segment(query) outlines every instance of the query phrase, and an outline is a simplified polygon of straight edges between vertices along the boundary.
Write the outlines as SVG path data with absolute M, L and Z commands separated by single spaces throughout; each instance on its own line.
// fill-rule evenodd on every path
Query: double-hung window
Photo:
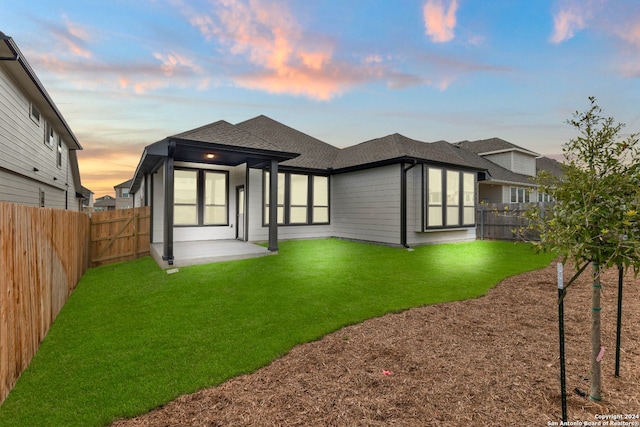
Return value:
M 510 199 L 511 203 L 529 203 L 531 200 L 531 192 L 529 188 L 517 187 L 510 187 Z
M 425 212 L 425 229 L 431 229 L 474 226 L 475 222 L 475 201 L 476 197 L 475 184 L 475 177 L 473 173 L 434 167 L 426 167 L 425 180 L 426 195 Z
M 174 174 L 174 224 L 184 226 L 197 226 L 228 225 L 228 193 L 227 189 L 228 173 L 224 171 L 217 171 L 181 169 L 175 169 Z
M 325 176 L 304 174 L 289 172 L 279 172 L 277 182 L 277 218 L 278 224 L 283 225 L 329 224 L 329 178 Z M 264 205 L 264 225 L 269 224 L 270 190 L 270 172 L 264 172 Z

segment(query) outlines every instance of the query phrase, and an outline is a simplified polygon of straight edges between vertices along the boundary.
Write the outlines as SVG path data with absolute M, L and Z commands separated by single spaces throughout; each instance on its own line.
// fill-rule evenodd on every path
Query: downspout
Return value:
M 174 141 L 170 141 L 168 148 L 168 155 L 165 161 L 165 177 L 164 188 L 165 192 L 164 205 L 164 231 L 163 254 L 162 259 L 168 262 L 169 265 L 173 265 L 174 258 L 173 253 L 173 242 L 174 208 L 174 155 L 176 146 Z
M 407 172 L 417 165 L 417 161 L 414 159 L 412 164 L 406 168 L 404 166 L 404 162 L 401 163 L 401 221 L 400 225 L 401 227 L 400 234 L 401 245 L 406 248 L 410 250 L 410 246 L 407 243 Z

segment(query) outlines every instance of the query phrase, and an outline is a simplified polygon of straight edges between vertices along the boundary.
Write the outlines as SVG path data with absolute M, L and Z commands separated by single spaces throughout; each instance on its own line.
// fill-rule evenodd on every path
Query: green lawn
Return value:
M 32 362 L 0 409 L 0 426 L 81 426 L 104 425 L 119 417 L 129 417 L 143 413 L 180 395 L 220 383 L 231 377 L 256 370 L 288 352 L 295 345 L 314 340 L 341 327 L 388 313 L 422 305 L 478 297 L 506 277 L 546 266 L 554 256 L 547 254 L 535 255 L 529 245 L 488 241 L 420 247 L 413 251 L 332 239 L 306 241 L 282 242 L 277 256 L 183 268 L 176 274 L 168 275 L 149 258 L 89 270 L 61 312 Z

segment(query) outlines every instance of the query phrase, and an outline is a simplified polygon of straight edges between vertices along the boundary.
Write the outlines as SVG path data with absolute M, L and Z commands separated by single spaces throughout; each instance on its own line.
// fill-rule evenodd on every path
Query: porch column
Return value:
M 165 193 L 164 204 L 164 230 L 163 253 L 163 260 L 168 261 L 169 265 L 173 265 L 174 256 L 173 255 L 173 237 L 174 215 L 174 164 L 175 142 L 171 141 L 168 147 L 168 155 L 165 160 L 164 195 Z
M 277 204 L 278 196 L 277 198 L 278 182 L 277 184 L 278 176 L 278 164 L 276 160 L 270 160 L 269 175 L 270 179 L 269 186 L 269 243 L 268 248 L 270 252 L 278 252 L 278 235 Z

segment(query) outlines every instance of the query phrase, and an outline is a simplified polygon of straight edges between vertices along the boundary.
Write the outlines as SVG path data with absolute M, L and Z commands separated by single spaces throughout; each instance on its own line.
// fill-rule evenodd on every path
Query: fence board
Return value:
M 534 241 L 539 240 L 539 234 L 533 230 L 526 229 L 529 224 L 528 218 L 524 217 L 524 212 L 532 205 L 523 203 L 481 204 L 477 210 L 477 239 L 484 240 L 521 240 Z M 516 234 L 512 230 L 519 230 L 524 229 L 524 234 Z M 551 203 L 537 203 L 542 209 Z
M 4 202 L 0 203 L 0 404 L 4 400 L 22 372 L 26 368 L 62 307 L 88 267 L 88 249 L 89 218 L 85 213 L 32 207 Z
M 96 266 L 130 260 L 150 255 L 150 207 L 137 208 L 93 213 L 91 220 L 91 265 Z

